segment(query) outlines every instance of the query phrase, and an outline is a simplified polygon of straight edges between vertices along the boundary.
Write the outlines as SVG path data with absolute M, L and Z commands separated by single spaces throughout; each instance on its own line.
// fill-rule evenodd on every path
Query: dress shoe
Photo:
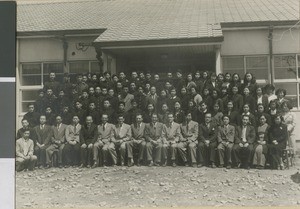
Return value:
M 166 161 L 161 165 L 164 167 L 168 166 L 167 165 L 167 161 Z
M 92 167 L 92 169 L 96 168 L 97 167 L 97 163 L 94 163 Z
M 192 167 L 195 168 L 197 167 L 197 164 L 196 163 L 192 163 Z
M 87 168 L 91 168 L 91 165 L 89 164 L 88 163 Z
M 226 169 L 231 169 L 231 165 L 229 163 L 226 167 Z
M 86 165 L 82 164 L 78 167 L 80 168 L 84 168 L 85 166 Z
M 121 162 L 120 165 L 123 166 L 124 166 L 124 162 Z
M 189 165 L 186 161 L 184 164 L 185 167 L 188 167 Z
M 198 168 L 200 168 L 204 166 L 204 165 L 200 163 L 200 164 L 197 165 Z
M 156 162 L 152 165 L 159 167 L 160 165 L 161 164 Z
M 149 161 L 151 162 L 147 165 L 150 167 L 152 167 L 154 165 L 153 162 L 154 161 Z
M 176 167 L 177 166 L 175 162 L 173 162 L 172 165 L 172 167 Z
M 65 165 L 64 168 L 69 168 L 71 166 L 69 165 Z
M 51 168 L 51 167 L 48 163 L 45 168 L 47 169 Z
M 211 166 L 211 168 L 216 168 L 216 167 L 215 163 L 212 163 Z
M 64 167 L 60 164 L 58 167 L 59 167 L 60 169 Z
M 222 168 L 225 166 L 222 164 L 221 164 L 217 167 Z

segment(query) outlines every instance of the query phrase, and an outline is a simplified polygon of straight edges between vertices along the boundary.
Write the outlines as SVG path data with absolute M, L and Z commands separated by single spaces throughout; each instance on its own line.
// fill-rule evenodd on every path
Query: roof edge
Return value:
M 140 40 L 120 41 L 112 41 L 106 42 L 96 41 L 96 39 L 93 43 L 94 46 L 103 47 L 110 47 L 119 46 L 117 47 L 126 46 L 133 46 L 131 45 L 138 46 L 147 45 L 151 45 L 178 44 L 183 44 L 200 43 L 223 42 L 224 40 L 224 36 L 222 35 L 223 36 L 213 37 L 194 38 L 190 38 L 170 39 L 165 39 L 145 40 Z
M 260 21 L 242 22 L 222 22 L 220 23 L 222 28 L 226 28 L 241 27 L 268 27 L 272 25 L 273 26 L 281 26 L 294 25 L 300 20 L 296 20 L 297 19 L 293 20 L 277 21 Z
M 32 36 L 49 36 L 54 35 L 59 36 L 72 35 L 76 34 L 77 35 L 97 34 L 98 36 L 103 33 L 106 29 L 104 28 L 100 29 L 82 29 L 68 30 L 64 30 L 42 31 L 21 31 L 17 32 L 17 36 L 29 37 Z

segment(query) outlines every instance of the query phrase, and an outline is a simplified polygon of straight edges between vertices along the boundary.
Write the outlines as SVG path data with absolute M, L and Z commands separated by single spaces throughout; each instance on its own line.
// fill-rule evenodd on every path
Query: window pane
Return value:
M 238 56 L 240 57 L 223 57 L 223 67 L 224 71 L 227 70 L 239 69 L 243 69 L 244 67 L 244 60 L 242 56 Z
M 256 79 L 263 79 L 268 80 L 268 68 L 261 68 L 259 69 L 247 69 L 247 72 L 249 72 L 253 74 Z
M 247 70 L 249 68 L 268 68 L 268 58 L 265 56 L 261 57 L 246 57 L 246 66 Z
M 35 101 L 37 99 L 38 95 L 38 90 L 23 90 L 22 93 L 22 101 Z
M 100 70 L 99 63 L 97 62 L 91 62 L 91 73 L 101 73 Z
M 63 63 L 44 63 L 43 66 L 43 71 L 44 75 L 48 75 L 51 72 L 55 72 L 56 74 L 63 73 L 64 67 L 63 68 Z
M 88 73 L 89 71 L 89 62 L 87 61 L 82 61 L 80 62 L 75 62 L 69 63 L 69 72 L 72 73 Z
M 22 70 L 21 81 L 21 85 L 25 85 L 23 86 L 30 85 L 41 85 L 41 64 L 22 64 Z
M 275 75 L 275 79 L 295 79 L 297 74 L 296 69 L 296 61 L 295 56 L 291 56 L 287 55 L 288 56 L 274 56 L 274 61 Z
M 295 83 L 275 83 L 275 86 L 276 90 L 280 88 L 286 89 L 287 93 L 287 95 L 297 95 L 297 84 Z
M 298 57 L 298 76 L 300 79 L 300 55 L 298 55 L 297 59 Z

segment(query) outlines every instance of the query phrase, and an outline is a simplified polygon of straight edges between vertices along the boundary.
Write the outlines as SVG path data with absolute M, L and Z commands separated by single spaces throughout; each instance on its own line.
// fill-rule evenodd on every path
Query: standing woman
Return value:
M 292 107 L 291 107 L 290 103 L 286 102 L 283 102 L 281 106 L 282 112 L 281 112 L 283 119 L 282 123 L 286 125 L 287 127 L 289 137 L 288 139 L 288 143 L 289 147 L 292 147 L 295 151 L 295 147 L 296 143 L 295 140 L 294 129 L 296 125 L 294 118 L 294 116 L 291 112 Z
M 282 108 L 281 109 L 283 103 L 290 102 L 285 98 L 286 94 L 286 90 L 284 89 L 278 88 L 280 89 L 277 89 L 276 93 L 277 97 L 276 102 L 277 102 L 277 106 L 280 112 L 283 111 Z
M 205 87 L 203 90 L 203 94 L 202 98 L 205 103 L 210 111 L 213 109 L 213 98 L 212 100 L 210 89 Z
M 239 95 L 239 90 L 238 86 L 233 86 L 231 90 L 232 92 L 230 100 L 233 102 L 234 110 L 239 111 L 237 112 L 242 112 L 243 106 L 243 97 L 240 93 Z
M 240 74 L 235 73 L 232 75 L 232 79 L 229 86 L 229 89 L 232 89 L 233 86 L 237 86 L 239 93 L 241 88 L 242 83 L 241 85 L 241 79 L 239 75 Z
M 271 100 L 269 104 L 269 109 L 267 113 L 270 115 L 271 119 L 271 124 L 270 124 L 271 126 L 274 122 L 275 116 L 279 114 L 278 107 L 276 100 Z
M 261 86 L 260 88 L 259 85 L 256 89 L 255 98 L 254 96 L 256 103 L 256 110 L 258 105 L 258 104 L 262 104 L 264 108 L 264 110 L 268 110 L 269 100 L 268 101 L 268 96 L 265 94 L 263 94 L 263 90 Z
M 188 92 L 186 88 L 187 87 L 182 87 L 181 90 L 180 94 L 181 104 L 182 110 L 186 112 L 188 109 L 188 103 L 189 101 L 192 97 Z
M 203 99 L 201 95 L 197 92 L 195 87 L 193 87 L 190 89 L 191 95 L 191 100 L 192 98 L 195 103 L 196 107 L 198 107 L 200 103 Z
M 286 125 L 282 123 L 283 119 L 278 113 L 274 118 L 274 124 L 270 127 L 269 134 L 269 146 L 268 144 L 270 159 L 271 163 L 271 167 L 274 169 L 279 169 L 283 170 L 284 168 L 282 157 L 283 151 L 286 147 L 288 135 L 287 127 Z
M 224 81 L 224 74 L 220 73 L 217 75 L 217 83 L 218 89 L 221 89 L 223 85 Z
M 218 103 L 219 107 L 219 109 L 222 113 L 224 110 L 223 101 L 220 97 L 220 94 L 218 90 L 217 89 L 213 89 L 212 92 L 212 94 L 213 104 Z
M 223 83 L 222 84 L 222 88 L 227 88 L 228 89 L 230 85 L 231 81 L 231 74 L 230 73 L 226 73 L 224 77 Z
M 212 121 L 215 125 L 220 126 L 223 124 L 223 119 L 222 121 L 223 114 L 218 103 L 214 103 L 212 117 Z
M 185 118 L 185 114 L 183 110 L 181 109 L 181 105 L 179 101 L 176 101 L 174 105 L 174 122 L 179 123 L 179 124 L 183 123 Z
M 250 94 L 253 95 L 255 94 L 255 90 L 257 89 L 257 85 L 256 80 L 252 73 L 247 72 L 244 77 L 243 90 L 246 87 L 248 87 L 250 91 Z
M 244 94 L 243 99 L 243 103 L 245 104 L 249 104 L 251 114 L 252 113 L 254 113 L 256 109 L 256 102 L 254 97 L 250 94 L 250 90 L 249 87 L 244 87 L 243 92 Z

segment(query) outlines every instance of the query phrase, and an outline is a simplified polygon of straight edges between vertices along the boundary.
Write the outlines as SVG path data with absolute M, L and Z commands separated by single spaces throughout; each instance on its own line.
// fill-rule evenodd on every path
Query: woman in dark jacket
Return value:
M 239 92 L 238 86 L 233 86 L 232 88 L 232 92 L 230 93 L 232 93 L 230 97 L 230 100 L 233 102 L 234 110 L 239 111 L 237 112 L 241 113 L 243 109 L 243 97 Z
M 281 115 L 276 115 L 274 119 L 274 124 L 270 127 L 269 134 L 269 141 L 268 146 L 270 159 L 271 167 L 274 169 L 284 169 L 282 158 L 283 151 L 286 147 L 288 136 L 287 126 L 282 123 L 283 119 Z
M 243 89 L 246 87 L 248 87 L 250 91 L 250 94 L 253 95 L 254 95 L 257 88 L 257 85 L 256 80 L 253 75 L 252 73 L 247 72 L 244 77 L 244 82 L 242 86 L 242 90 Z
M 267 95 L 263 93 L 263 88 L 258 86 L 256 90 L 255 96 L 254 96 L 256 103 L 256 110 L 258 105 L 258 104 L 262 104 L 264 106 L 264 110 L 266 111 L 268 110 L 269 100 L 268 102 L 268 97 Z

